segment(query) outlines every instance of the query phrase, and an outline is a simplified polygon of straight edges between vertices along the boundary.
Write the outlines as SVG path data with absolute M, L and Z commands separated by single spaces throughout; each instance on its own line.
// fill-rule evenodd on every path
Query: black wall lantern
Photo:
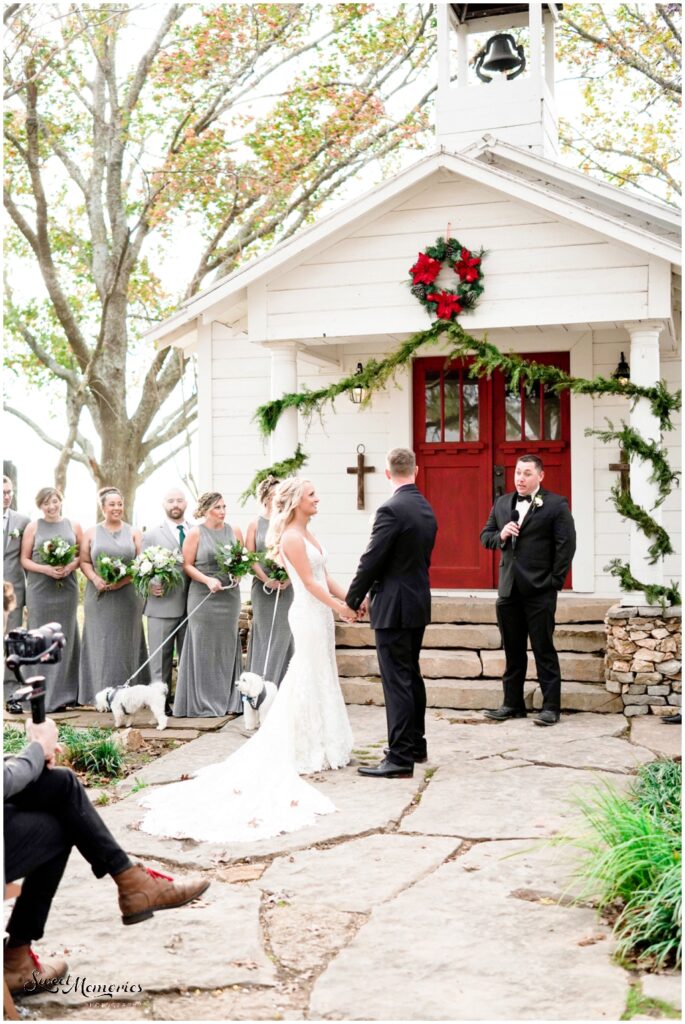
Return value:
M 355 384 L 349 393 L 350 399 L 354 404 L 359 405 L 363 402 L 366 390 L 360 379 L 359 383 Z M 356 368 L 355 375 L 360 377 L 363 373 L 363 366 L 361 362 L 358 362 Z
M 508 33 L 498 33 L 490 38 L 477 56 L 474 65 L 475 73 L 480 80 L 487 83 L 491 82 L 495 73 L 503 73 L 507 81 L 512 80 L 522 73 L 526 66 L 523 46 L 516 43 L 514 37 Z
M 612 375 L 613 379 L 623 386 L 624 386 L 630 382 L 630 367 L 625 358 L 623 350 L 620 354 L 620 359 L 616 369 Z

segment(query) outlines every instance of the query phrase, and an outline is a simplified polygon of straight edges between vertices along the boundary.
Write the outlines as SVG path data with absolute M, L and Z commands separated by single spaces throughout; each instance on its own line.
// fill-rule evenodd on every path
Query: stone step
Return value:
M 451 708 L 461 710 L 480 710 L 498 708 L 502 702 L 502 684 L 500 679 L 460 679 L 444 678 L 426 680 L 427 703 L 429 707 Z M 623 705 L 619 695 L 608 693 L 602 684 L 562 682 L 562 710 L 604 713 L 622 713 Z M 346 703 L 360 705 L 385 705 L 380 677 L 354 678 L 341 678 L 341 686 Z M 542 707 L 542 696 L 539 687 L 532 681 L 528 680 L 525 685 L 526 705 L 529 709 Z
M 432 648 L 497 649 L 502 645 L 498 625 L 477 624 L 471 625 L 440 624 L 427 625 L 424 637 L 424 646 Z M 341 647 L 375 647 L 375 632 L 366 623 L 354 624 L 338 623 L 336 627 L 336 646 Z
M 605 683 L 605 671 L 604 658 L 593 654 L 559 651 L 559 658 L 562 680 L 571 680 L 582 683 Z M 481 657 L 484 677 L 501 677 L 505 667 L 505 657 L 503 651 L 481 651 Z M 534 657 L 529 653 L 528 660 L 527 678 L 537 679 L 537 675 Z
M 495 650 L 502 647 L 498 626 L 488 624 L 478 624 L 458 625 L 445 623 L 428 625 L 424 638 L 424 646 L 434 649 L 441 648 L 451 648 L 481 650 Z M 558 651 L 572 651 L 588 653 L 604 653 L 606 638 L 603 626 L 592 624 L 574 624 L 558 625 L 555 632 L 555 646 Z M 374 632 L 367 623 L 352 624 L 338 623 L 336 627 L 336 645 L 340 648 L 372 648 L 376 645 Z
M 492 597 L 452 596 L 432 596 L 432 623 L 465 623 L 470 624 L 487 623 L 496 624 L 495 604 L 496 596 L 494 591 Z M 607 610 L 616 602 L 616 598 L 600 598 L 576 596 L 561 594 L 558 599 L 556 617 L 557 624 L 572 623 L 603 623 Z
M 423 676 L 428 679 L 443 678 L 463 679 L 488 678 L 500 678 L 504 670 L 504 652 L 500 650 L 494 651 L 446 650 L 424 649 L 421 654 L 420 663 Z M 559 656 L 562 679 L 584 683 L 604 683 L 604 658 L 587 653 L 561 652 Z M 339 676 L 344 677 L 375 676 L 380 674 L 375 650 L 371 648 L 337 649 L 336 654 Z M 529 654 L 528 663 L 528 678 L 536 679 L 534 659 Z

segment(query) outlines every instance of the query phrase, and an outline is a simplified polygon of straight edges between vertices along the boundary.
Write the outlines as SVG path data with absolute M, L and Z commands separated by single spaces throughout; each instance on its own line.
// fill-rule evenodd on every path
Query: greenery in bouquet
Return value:
M 130 571 L 135 589 L 140 596 L 147 598 L 150 592 L 150 584 L 155 583 L 161 585 L 165 594 L 182 584 L 183 580 L 183 574 L 182 570 L 183 558 L 180 552 L 169 549 L 162 546 L 150 546 L 140 553 L 134 560 L 130 567 Z
M 237 541 L 232 544 L 218 545 L 216 552 L 216 559 L 221 573 L 231 576 L 236 582 L 250 573 L 254 564 L 258 559 L 258 555 Z
M 289 578 L 286 569 L 276 561 L 268 556 L 266 552 L 257 552 L 259 564 L 270 580 L 278 582 L 286 582 Z
M 131 573 L 131 564 L 126 562 L 119 558 L 100 553 L 96 557 L 94 564 L 95 569 L 98 575 L 103 579 L 106 584 L 111 585 L 121 582 L 125 577 Z
M 39 555 L 42 563 L 53 567 L 63 567 L 69 565 L 74 559 L 78 552 L 78 546 L 75 544 L 71 544 L 64 538 L 59 535 L 43 542 L 39 548 Z M 58 588 L 63 587 L 63 581 L 58 579 L 57 584 Z

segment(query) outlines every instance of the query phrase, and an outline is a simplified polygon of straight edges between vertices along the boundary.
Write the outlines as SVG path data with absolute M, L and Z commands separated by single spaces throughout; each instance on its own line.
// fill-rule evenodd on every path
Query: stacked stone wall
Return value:
M 665 716 L 681 705 L 682 673 L 681 669 L 682 651 L 682 627 L 681 608 L 669 608 L 662 611 L 650 606 L 622 607 L 616 604 L 608 610 L 606 617 L 607 640 L 605 662 L 607 691 L 621 695 L 625 715 L 629 717 L 650 714 Z

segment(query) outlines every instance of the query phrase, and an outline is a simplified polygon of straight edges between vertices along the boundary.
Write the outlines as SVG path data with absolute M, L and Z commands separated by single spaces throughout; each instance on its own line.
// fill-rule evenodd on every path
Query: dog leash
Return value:
M 266 680 L 266 672 L 269 658 L 272 639 L 280 592 L 280 586 L 276 591 L 276 595 L 269 636 L 263 671 L 263 679 Z
M 155 656 L 165 645 L 189 620 L 213 594 L 219 591 L 209 591 L 200 602 L 179 624 L 162 642 L 127 680 L 122 684 L 121 688 L 129 687 L 132 681 L 150 662 Z M 221 591 L 232 589 L 234 587 L 221 586 Z

